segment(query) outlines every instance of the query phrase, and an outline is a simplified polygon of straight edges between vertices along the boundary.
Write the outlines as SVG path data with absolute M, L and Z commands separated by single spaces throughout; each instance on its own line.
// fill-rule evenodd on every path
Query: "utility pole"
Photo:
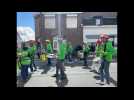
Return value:
M 57 14 L 58 18 L 58 37 L 61 38 L 61 14 Z

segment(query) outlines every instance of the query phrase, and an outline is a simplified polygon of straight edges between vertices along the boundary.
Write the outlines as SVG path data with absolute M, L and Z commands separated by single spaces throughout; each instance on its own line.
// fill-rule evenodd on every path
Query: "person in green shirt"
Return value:
M 30 66 L 31 62 L 30 55 L 28 49 L 28 48 L 24 43 L 23 48 L 23 49 L 21 53 L 20 63 L 21 65 L 21 77 L 23 81 L 26 81 L 28 78 L 28 67 Z
M 94 59 L 93 60 L 93 61 L 90 72 L 95 71 L 99 73 L 99 71 L 101 60 L 101 51 L 103 50 L 103 46 L 101 40 L 99 38 L 96 43 L 96 45 L 95 54 L 96 54 Z
M 110 63 L 112 60 L 113 50 L 114 50 L 112 45 L 112 41 L 107 40 L 110 38 L 109 36 L 105 34 L 102 38 L 103 44 L 103 50 L 99 53 L 101 53 L 101 58 L 102 62 L 101 60 L 100 73 L 100 78 L 101 80 L 96 83 L 98 83 L 102 85 L 104 85 L 104 79 L 106 79 L 106 85 L 105 83 L 106 86 L 110 84 L 110 78 L 109 67 Z
M 47 48 L 46 52 L 49 54 L 51 54 L 53 52 L 52 47 L 50 40 L 46 40 L 47 45 L 46 46 L 46 50 Z M 51 65 L 52 63 L 51 62 L 51 58 L 48 58 L 48 62 L 47 65 Z
M 66 47 L 65 44 L 62 39 L 60 40 L 59 41 L 59 47 L 57 57 L 58 55 L 57 59 L 56 70 L 56 78 L 59 78 L 59 70 L 60 72 L 61 80 L 66 79 L 66 75 L 64 71 L 64 63 L 66 51 Z
M 68 54 L 68 58 L 69 62 L 72 62 L 72 53 L 73 49 L 71 43 L 72 42 L 68 42 L 67 52 Z
M 46 40 L 47 46 L 47 53 L 52 53 L 52 46 L 50 40 Z
M 88 67 L 87 60 L 87 58 L 90 52 L 90 48 L 89 48 L 88 44 L 84 43 L 83 46 L 84 59 L 84 66 Z

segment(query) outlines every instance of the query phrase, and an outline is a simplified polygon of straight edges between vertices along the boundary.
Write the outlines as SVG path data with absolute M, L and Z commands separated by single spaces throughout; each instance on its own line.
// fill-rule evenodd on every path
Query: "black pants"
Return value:
M 72 54 L 70 53 L 68 53 L 68 58 L 71 63 L 72 60 Z
M 48 58 L 48 65 L 49 65 L 53 64 L 51 62 L 51 58 Z
M 87 61 L 87 57 L 88 57 L 87 53 L 84 53 L 84 66 L 88 66 Z
M 57 60 L 56 69 L 56 75 L 57 79 L 59 76 L 59 72 L 60 70 L 60 75 L 61 79 L 64 79 L 65 78 L 64 67 L 64 60 Z
M 40 47 L 39 49 L 38 47 L 37 52 L 38 59 L 40 59 L 41 51 Z

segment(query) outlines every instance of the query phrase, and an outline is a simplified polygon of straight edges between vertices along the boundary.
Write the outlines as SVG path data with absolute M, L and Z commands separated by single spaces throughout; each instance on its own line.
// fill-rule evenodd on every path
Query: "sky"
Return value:
M 35 27 L 33 14 L 32 13 L 34 12 L 17 12 L 17 26 L 26 26 L 27 28 L 27 26 L 32 28 L 35 33 Z
M 35 27 L 33 14 L 39 14 L 39 12 L 17 12 L 17 26 L 26 26 L 27 28 L 27 26 L 32 28 L 35 33 Z M 61 12 L 64 13 L 68 13 L 66 12 Z M 57 11 L 57 13 L 58 13 L 58 12 Z M 69 11 L 69 13 L 70 13 L 70 12 Z

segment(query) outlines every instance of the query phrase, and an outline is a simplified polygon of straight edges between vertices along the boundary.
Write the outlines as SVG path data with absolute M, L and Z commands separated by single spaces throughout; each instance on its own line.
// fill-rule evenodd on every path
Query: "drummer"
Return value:
M 46 40 L 46 51 L 49 55 L 50 54 L 53 52 L 52 47 L 50 40 Z M 53 64 L 51 63 L 51 59 L 52 58 L 48 57 L 48 61 L 47 65 L 51 66 L 49 65 Z

